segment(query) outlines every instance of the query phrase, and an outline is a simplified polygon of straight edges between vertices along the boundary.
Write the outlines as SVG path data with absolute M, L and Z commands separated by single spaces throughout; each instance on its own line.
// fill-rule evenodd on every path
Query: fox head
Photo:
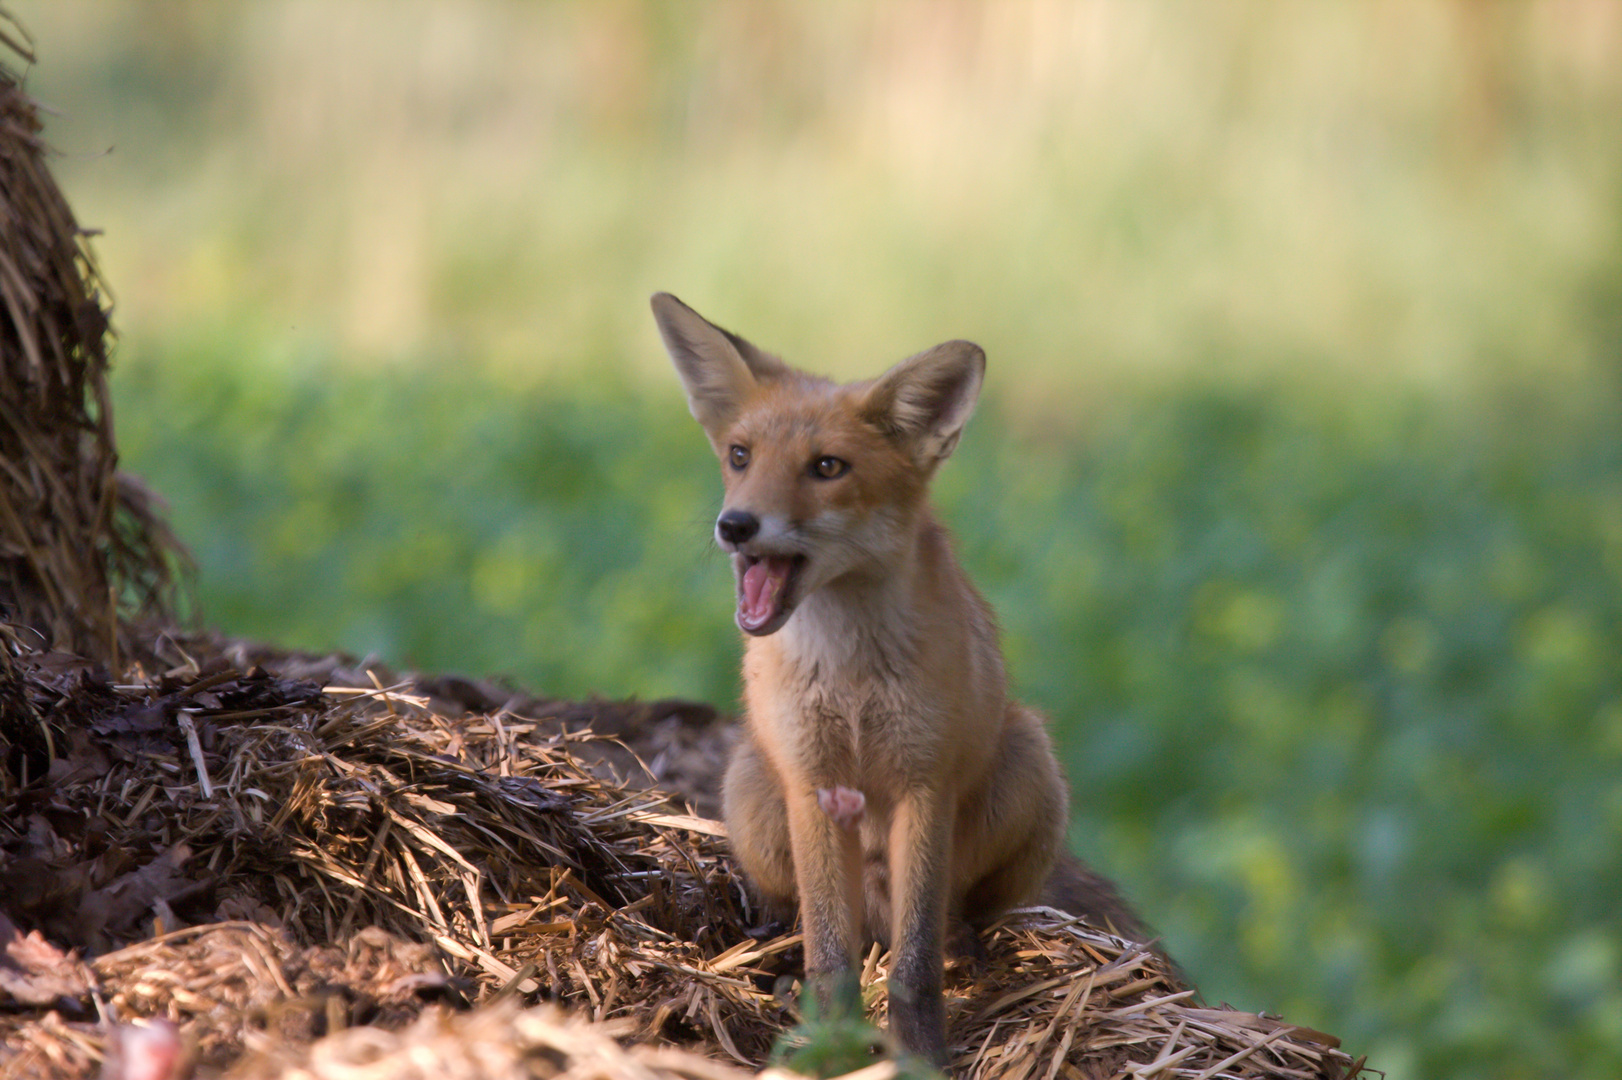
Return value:
M 737 585 L 737 624 L 747 633 L 763 637 L 779 630 L 804 598 L 835 581 L 855 575 L 882 574 L 901 563 L 925 499 L 929 479 L 954 448 L 978 398 L 986 360 L 982 349 L 967 341 L 949 341 L 901 362 L 875 379 L 841 385 L 791 368 L 737 335 L 713 325 L 670 294 L 660 293 L 651 298 L 655 320 L 685 389 L 689 406 L 721 461 L 726 495 L 714 529 L 717 543 L 731 554 Z

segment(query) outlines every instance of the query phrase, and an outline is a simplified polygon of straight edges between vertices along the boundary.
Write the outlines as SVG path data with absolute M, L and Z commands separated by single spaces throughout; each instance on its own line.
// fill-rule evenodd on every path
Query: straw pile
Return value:
M 153 508 L 153 500 L 137 482 L 118 473 L 106 379 L 109 324 L 101 286 L 82 231 L 46 166 L 36 107 L 7 66 L 0 62 L 0 384 L 0 619 L 26 627 L 44 644 L 112 664 L 138 646 L 133 619 L 164 618 L 170 609 L 170 573 L 180 551 Z M 0 8 L 0 61 L 6 48 L 25 64 L 34 61 L 23 33 Z
M 62 723 L 61 750 L 26 787 L 8 777 L 0 808 L 0 854 L 9 883 L 0 908 L 50 941 L 100 953 L 86 966 L 60 954 L 13 977 L 13 986 L 51 977 L 42 1001 L 16 995 L 0 1024 L 15 1075 L 89 1075 L 118 1036 L 89 1010 L 87 989 L 96 989 L 116 1018 L 167 1017 L 201 1067 L 214 1072 L 238 1062 L 253 1075 L 393 1076 L 392 1067 L 343 1072 L 353 1054 L 471 1053 L 485 1039 L 518 1056 L 487 1075 L 563 1075 L 573 1058 L 558 1040 L 620 1039 L 652 1047 L 592 1076 L 726 1076 L 718 1061 L 757 1069 L 793 1022 L 800 938 L 762 922 L 725 854 L 721 827 L 653 787 L 654 772 L 617 780 L 615 762 L 646 753 L 694 769 L 675 746 L 718 760 L 722 729 L 706 708 L 546 704 L 516 696 L 488 712 L 458 710 L 421 683 L 219 643 L 158 641 L 174 666 L 114 683 L 94 667 L 62 654 L 11 653 L 22 702 L 47 725 Z M 1155 954 L 1045 909 L 1016 914 L 988 934 L 986 959 L 952 961 L 947 985 L 958 1076 L 1137 1076 L 1340 1077 L 1357 1067 L 1328 1037 L 1248 1014 L 1201 1008 Z M 862 975 L 874 1017 L 882 1020 L 887 959 L 874 951 Z M 612 1029 L 588 1034 L 556 1013 L 515 1010 L 544 999 Z M 494 999 L 504 1010 L 455 1020 L 434 1011 Z M 643 737 L 616 745 L 582 727 L 592 719 Z M 677 1069 L 673 1047 L 702 1057 Z

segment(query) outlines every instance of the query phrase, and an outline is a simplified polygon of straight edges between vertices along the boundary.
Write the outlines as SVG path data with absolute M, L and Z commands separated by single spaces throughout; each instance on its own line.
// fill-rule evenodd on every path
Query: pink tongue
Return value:
M 750 628 L 764 625 L 777 613 L 792 564 L 790 557 L 767 556 L 747 568 L 743 580 L 743 594 L 740 600 L 740 617 Z

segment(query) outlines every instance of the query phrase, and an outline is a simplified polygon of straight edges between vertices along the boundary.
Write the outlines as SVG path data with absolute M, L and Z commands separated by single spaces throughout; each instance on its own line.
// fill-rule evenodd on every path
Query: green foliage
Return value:
M 1514 409 L 1447 413 L 1363 399 L 1330 406 L 1290 397 L 1191 393 L 1138 404 L 1080 452 L 1033 455 L 976 448 L 952 487 L 965 552 L 1002 612 L 1022 692 L 1054 710 L 1068 753 L 1080 850 L 1131 881 L 1177 954 L 1212 997 L 1322 1023 L 1397 1072 L 1418 1075 L 1613 1075 L 1622 1056 L 1622 992 L 1617 991 L 1622 895 L 1622 512 L 1622 435 L 1613 412 L 1574 416 L 1521 399 Z
M 175 356 L 157 367 L 132 367 L 119 382 L 121 441 L 127 462 L 174 502 L 174 521 L 201 563 L 201 613 L 213 625 L 289 645 L 377 654 L 392 663 L 510 676 L 528 685 L 577 696 L 680 693 L 731 704 L 736 681 L 725 567 L 708 539 L 716 495 L 708 447 L 678 420 L 686 415 L 678 401 L 648 402 L 612 385 L 560 397 L 532 389 L 517 391 L 444 369 L 430 378 L 339 369 L 314 354 L 283 363 L 241 356 L 224 345 Z M 634 677 L 626 672 L 631 657 L 644 658 Z
M 888 1035 L 866 1020 L 862 1013 L 860 991 L 853 971 L 839 988 L 838 1004 L 825 1011 L 820 1007 L 815 995 L 808 990 L 801 993 L 802 1022 L 779 1037 L 772 1050 L 771 1060 L 804 1075 L 818 1077 L 842 1076 L 886 1058 L 897 1061 L 897 1080 L 940 1080 L 941 1073 L 923 1060 L 904 1054 Z
M 1019 692 L 1052 713 L 1076 792 L 1074 841 L 1083 854 L 1124 881 L 1209 996 L 1334 1031 L 1401 1073 L 1610 1076 L 1622 1058 L 1622 672 L 1622 424 L 1605 408 L 1436 409 L 1414 402 L 1191 388 L 1122 400 L 1088 437 L 1036 442 L 992 403 L 972 425 L 937 494 L 971 571 L 1000 611 Z M 444 367 L 404 376 L 331 366 L 318 356 L 274 363 L 219 345 L 129 366 L 116 385 L 125 462 L 172 499 L 177 527 L 197 547 L 205 615 L 232 632 L 319 649 L 336 646 L 430 669 L 505 674 L 551 694 L 687 695 L 730 704 L 736 691 L 730 575 L 707 538 L 720 487 L 708 447 L 672 389 L 653 400 L 615 383 L 515 390 Z

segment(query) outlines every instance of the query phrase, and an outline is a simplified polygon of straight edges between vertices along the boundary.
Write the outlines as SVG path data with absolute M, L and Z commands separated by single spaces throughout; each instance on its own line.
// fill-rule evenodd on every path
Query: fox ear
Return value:
M 986 356 L 978 345 L 957 339 L 940 345 L 896 364 L 873 383 L 862 404 L 865 414 L 887 432 L 908 444 L 922 463 L 937 464 L 951 454 L 976 404 L 983 378 Z
M 665 346 L 683 383 L 692 415 L 713 436 L 734 417 L 739 405 L 759 382 L 779 376 L 788 370 L 782 362 L 742 338 L 711 323 L 669 293 L 656 293 L 651 300 L 653 313 Z

